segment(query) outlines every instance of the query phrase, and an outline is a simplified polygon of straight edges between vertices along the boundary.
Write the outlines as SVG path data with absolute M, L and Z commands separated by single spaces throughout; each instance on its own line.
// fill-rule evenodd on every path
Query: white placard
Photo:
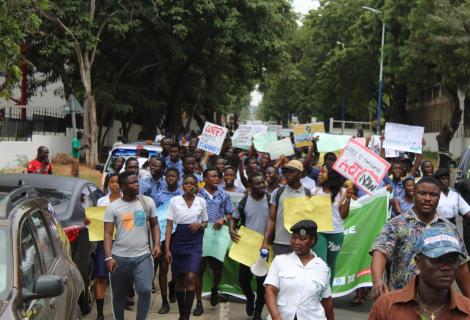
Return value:
M 252 139 L 255 134 L 259 133 L 263 133 L 268 131 L 268 127 L 264 125 L 240 125 L 237 130 L 236 130 L 232 139 L 233 141 L 233 146 L 237 148 L 244 149 L 248 150 L 252 144 Z
M 216 155 L 219 155 L 228 129 L 209 122 L 206 122 L 201 135 L 199 141 L 197 148 L 201 149 Z
M 398 151 L 409 152 L 421 154 L 422 152 L 422 142 L 424 131 L 424 127 L 417 126 L 413 126 L 400 124 L 387 122 L 385 125 L 385 139 L 383 145 L 383 149 L 390 149 Z
M 368 194 L 371 194 L 378 189 L 383 178 L 390 168 L 390 164 L 366 147 L 354 140 L 350 140 L 334 164 L 333 169 L 353 182 L 357 186 Z
M 279 158 L 283 155 L 285 156 L 289 156 L 294 154 L 294 151 L 290 138 L 284 138 L 286 139 L 279 140 L 270 144 L 269 147 L 270 158 L 274 160 Z

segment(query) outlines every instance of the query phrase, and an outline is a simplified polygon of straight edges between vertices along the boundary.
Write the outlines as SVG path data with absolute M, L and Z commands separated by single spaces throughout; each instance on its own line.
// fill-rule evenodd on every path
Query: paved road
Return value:
M 201 317 L 196 317 L 192 316 L 191 319 L 204 320 L 247 320 L 252 319 L 245 314 L 245 305 L 237 301 L 231 301 L 227 303 L 222 303 L 215 307 L 211 307 L 208 300 L 203 300 L 205 312 Z M 343 297 L 334 300 L 335 310 L 335 319 L 340 320 L 359 320 L 366 319 L 371 306 L 371 301 L 366 301 L 363 305 L 354 307 L 350 306 L 349 302 L 351 301 L 352 295 Z M 171 312 L 163 316 L 157 313 L 161 305 L 160 295 L 157 293 L 153 294 L 150 314 L 149 319 L 168 320 L 178 319 L 177 303 L 171 304 Z M 110 297 L 107 295 L 105 306 L 105 319 L 113 319 L 110 304 Z M 86 320 L 96 320 L 96 310 L 94 309 L 91 313 L 84 318 Z M 135 313 L 132 311 L 126 311 L 125 319 L 135 319 Z M 265 319 L 267 315 L 267 311 L 265 306 L 264 310 L 263 319 Z

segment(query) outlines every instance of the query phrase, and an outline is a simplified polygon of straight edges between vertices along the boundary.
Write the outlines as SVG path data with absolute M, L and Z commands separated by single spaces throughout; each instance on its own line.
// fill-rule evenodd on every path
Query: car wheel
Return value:
M 95 283 L 94 276 L 93 263 L 91 263 L 90 266 L 90 270 L 88 274 L 88 278 L 86 282 L 84 283 L 85 285 L 84 291 L 81 294 L 79 298 L 79 304 L 81 312 L 81 314 L 86 315 L 91 312 L 95 299 L 94 295 L 95 289 Z

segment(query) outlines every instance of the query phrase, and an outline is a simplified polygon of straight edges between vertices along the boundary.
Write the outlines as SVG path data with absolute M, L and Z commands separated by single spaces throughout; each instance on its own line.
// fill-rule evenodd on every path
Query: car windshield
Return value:
M 46 198 L 53 207 L 55 211 L 59 214 L 65 213 L 70 203 L 72 195 L 71 191 L 67 191 L 55 189 L 43 188 L 35 188 L 36 191 L 39 197 Z
M 113 171 L 113 164 L 116 158 L 121 157 L 125 158 L 126 159 L 130 157 L 135 157 L 138 150 L 134 149 L 122 148 L 117 148 L 112 151 L 112 152 L 111 156 L 106 164 L 106 172 L 110 172 Z M 155 156 L 159 156 L 159 152 L 158 152 L 154 150 L 148 150 L 149 154 L 149 157 Z
M 0 227 L 0 300 L 4 300 L 8 299 L 11 291 L 12 283 L 11 260 L 11 249 L 9 235 L 9 230 L 5 227 Z

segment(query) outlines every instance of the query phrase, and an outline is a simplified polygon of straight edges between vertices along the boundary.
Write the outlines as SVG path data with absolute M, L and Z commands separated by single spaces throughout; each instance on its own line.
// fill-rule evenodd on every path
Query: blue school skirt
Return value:
M 173 275 L 178 276 L 184 275 L 186 273 L 191 272 L 198 273 L 199 271 L 202 258 L 202 251 L 204 230 L 199 230 L 193 234 L 189 228 L 189 224 L 178 224 L 176 229 L 171 238 L 170 250 L 171 252 L 173 261 L 171 265 Z

